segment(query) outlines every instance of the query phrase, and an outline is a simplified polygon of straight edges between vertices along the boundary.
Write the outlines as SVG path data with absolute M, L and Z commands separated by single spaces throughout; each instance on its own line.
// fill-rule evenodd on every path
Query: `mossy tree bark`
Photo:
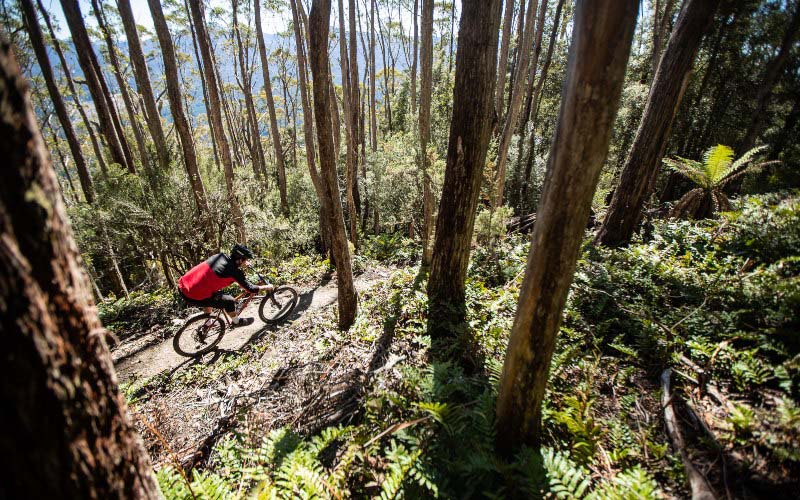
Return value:
M 328 219 L 333 250 L 336 259 L 339 315 L 338 322 L 340 329 L 347 330 L 354 322 L 357 311 L 357 296 L 353 281 L 351 260 L 340 199 L 334 154 L 334 144 L 330 116 L 328 75 L 330 64 L 328 50 L 328 42 L 331 5 L 330 0 L 313 0 L 309 21 L 310 63 L 313 81 L 322 83 L 313 85 L 314 107 L 323 187 L 326 203 L 330 208 Z
M 465 281 L 479 193 L 493 121 L 494 95 L 501 0 L 463 0 L 458 38 L 453 108 L 443 189 L 440 203 L 428 285 L 429 305 L 429 330 L 433 339 L 452 336 L 454 326 L 463 323 L 465 312 Z
M 720 0 L 687 0 L 684 4 L 661 60 L 650 90 L 647 103 L 629 155 L 626 161 L 602 226 L 595 241 L 607 246 L 618 246 L 629 242 L 640 219 L 643 207 L 653 190 L 672 124 L 684 92 L 699 45 L 712 20 Z
M 0 487 L 0 498 L 161 498 L 149 459 L 129 415 L 117 382 L 103 329 L 98 318 L 68 222 L 57 181 L 36 122 L 28 90 L 7 41 L 0 44 L 0 124 L 0 154 L 5 160 L 4 181 L 0 186 L 0 297 L 0 327 L 5 341 L 0 369 L 0 394 L 4 403 L 0 412 L 0 423 L 6 431 L 0 439 L 0 464 L 6 476 Z
M 566 299 L 573 275 L 593 196 L 606 154 L 620 97 L 639 6 L 636 0 L 577 1 L 572 39 L 558 122 L 551 149 L 542 201 L 536 223 L 503 370 L 496 412 L 497 448 L 507 457 L 522 445 L 538 446 L 540 442 L 542 407 L 551 361 Z

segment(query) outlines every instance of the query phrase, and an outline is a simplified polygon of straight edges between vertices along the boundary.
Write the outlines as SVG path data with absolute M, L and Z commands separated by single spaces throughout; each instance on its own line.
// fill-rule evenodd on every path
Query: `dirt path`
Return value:
M 162 330 L 156 330 L 129 343 L 125 343 L 117 347 L 112 353 L 118 377 L 121 382 L 133 379 L 149 378 L 167 371 L 176 371 L 188 363 L 189 358 L 181 356 L 172 349 L 172 334 L 165 335 Z M 298 306 L 287 321 L 275 327 L 264 324 L 258 316 L 257 305 L 250 305 L 243 311 L 243 317 L 254 317 L 254 324 L 243 327 L 228 329 L 218 347 L 219 351 L 237 351 L 266 332 L 280 329 L 308 312 L 327 307 L 336 302 L 338 293 L 335 278 L 315 288 L 297 288 L 300 295 Z M 366 290 L 379 281 L 387 278 L 391 270 L 371 270 L 355 278 L 354 283 L 358 291 Z M 175 320 L 177 324 L 183 324 L 183 320 Z

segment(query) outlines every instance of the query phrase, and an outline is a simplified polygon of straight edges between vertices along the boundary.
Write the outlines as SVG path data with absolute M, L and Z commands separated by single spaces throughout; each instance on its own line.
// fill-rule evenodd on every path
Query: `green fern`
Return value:
M 587 500 L 642 500 L 662 498 L 663 495 L 654 479 L 643 469 L 639 465 L 618 474 L 614 478 L 604 481 L 594 490 L 587 496 Z
M 550 492 L 554 494 L 557 498 L 564 500 L 576 500 L 584 498 L 590 487 L 590 477 L 588 471 L 571 460 L 567 455 L 549 448 L 543 448 L 542 453 L 543 464 L 546 472 Z

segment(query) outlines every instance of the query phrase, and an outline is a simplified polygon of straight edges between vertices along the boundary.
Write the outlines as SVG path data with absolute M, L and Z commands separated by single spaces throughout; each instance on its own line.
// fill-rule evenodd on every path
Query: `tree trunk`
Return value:
M 353 47 L 348 47 L 345 28 L 345 20 L 343 0 L 338 0 L 339 36 L 340 65 L 342 78 L 343 100 L 343 109 L 345 116 L 346 142 L 346 192 L 347 212 L 349 220 L 349 237 L 355 247 L 357 243 L 357 225 L 358 217 L 355 200 L 356 180 L 358 149 L 357 140 L 357 116 L 358 102 L 353 99 L 355 94 L 351 88 L 359 86 L 357 72 L 354 77 L 350 67 L 353 63 L 353 58 L 348 55 L 348 51 L 352 52 Z
M 57 85 L 55 81 L 41 30 L 36 14 L 32 0 L 19 0 L 26 27 L 30 37 L 31 45 L 34 51 L 56 113 L 64 131 L 72 156 L 75 162 L 82 190 L 87 203 L 91 204 L 94 200 L 94 190 L 92 181 L 85 158 L 81 150 L 80 143 L 70 120 L 69 115 Z
M 98 72 L 99 66 L 83 21 L 83 17 L 77 0 L 61 0 L 62 8 L 75 46 L 77 57 L 93 100 L 102 132 L 110 152 L 112 161 L 131 171 L 129 155 L 126 151 L 125 138 L 119 136 L 114 121 L 110 104 L 110 100 L 102 73 Z
M 508 112 L 505 120 L 498 147 L 494 194 L 492 198 L 492 205 L 496 208 L 503 205 L 503 199 L 508 151 L 512 137 L 517 125 L 517 121 L 521 108 L 525 90 L 525 83 L 528 76 L 530 61 L 531 49 L 533 41 L 537 1 L 529 0 L 526 14 L 523 35 L 518 48 L 518 63 L 516 67 L 516 73 L 511 90 L 511 97 Z
M 137 120 L 137 114 L 124 77 L 121 72 L 120 65 L 117 57 L 115 45 L 110 32 L 108 28 L 104 13 L 97 0 L 92 0 L 93 11 L 98 22 L 98 26 L 106 43 L 109 62 L 111 63 L 113 72 L 128 115 L 130 124 L 133 131 L 142 166 L 144 167 L 146 172 L 152 173 L 152 168 L 149 161 L 149 157 L 141 128 Z M 150 181 L 154 183 L 154 178 L 150 174 Z M 132 157 L 131 158 L 131 164 L 136 164 Z
M 48 32 L 54 48 L 58 56 L 73 102 L 79 113 L 89 136 L 96 159 L 101 169 L 103 175 L 107 174 L 107 167 L 103 155 L 102 149 L 88 117 L 79 98 L 63 52 L 54 31 L 48 14 L 43 5 L 41 0 L 37 0 L 37 5 L 48 28 Z
M 419 0 L 414 0 L 413 15 L 413 54 L 411 72 L 411 115 L 416 116 L 417 96 L 417 78 L 418 66 L 419 44 L 419 28 L 418 24 L 419 14 Z
M 202 179 L 199 170 L 197 156 L 191 131 L 183 106 L 174 45 L 159 0 L 148 0 L 148 3 L 161 50 L 165 73 L 165 80 L 172 117 L 182 150 L 185 167 L 198 213 L 203 225 L 208 229 L 209 219 L 209 209 Z
M 266 173 L 266 162 L 263 147 L 261 141 L 261 134 L 252 94 L 252 77 L 251 72 L 245 59 L 245 47 L 243 43 L 238 23 L 238 0 L 232 0 L 233 22 L 233 28 L 238 50 L 238 62 L 240 67 L 242 88 L 244 96 L 248 122 L 250 128 L 251 142 L 251 155 L 254 165 L 254 169 L 258 174 L 256 178 L 262 177 L 265 191 L 269 188 L 268 181 L 268 177 Z M 253 0 L 257 3 L 261 0 Z
M 787 28 L 777 55 L 767 64 L 764 76 L 756 92 L 756 107 L 744 138 L 739 145 L 738 151 L 742 154 L 753 148 L 758 137 L 761 133 L 765 119 L 768 115 L 767 109 L 772 92 L 787 62 L 800 28 L 800 2 L 795 1 L 795 11 Z
M 325 194 L 324 179 L 321 178 L 315 162 L 315 145 L 313 129 L 314 116 L 312 111 L 308 88 L 308 82 L 306 70 L 306 52 L 296 0 L 290 0 L 292 12 L 297 52 L 298 79 L 301 96 L 303 115 L 303 126 L 307 164 L 317 196 L 320 201 L 320 236 L 323 242 L 323 246 L 327 248 L 329 237 L 329 226 L 330 214 L 333 209 L 330 205 L 329 199 Z M 338 204 L 338 197 L 335 202 Z
M 663 55 L 651 87 L 647 103 L 629 155 L 602 226 L 595 241 L 607 246 L 619 246 L 629 241 L 639 220 L 644 204 L 651 194 L 669 136 L 670 129 L 682 97 L 700 41 L 710 25 L 720 0 L 686 0 Z
M 521 214 L 528 196 L 528 192 L 535 154 L 535 128 L 542 91 L 551 65 L 556 39 L 560 23 L 562 11 L 565 0 L 558 0 L 554 17 L 554 23 L 551 31 L 544 63 L 532 97 L 531 118 L 532 123 L 528 141 L 528 151 L 521 188 L 518 212 Z
M 376 74 L 375 51 L 376 38 L 375 33 L 375 4 L 376 0 L 370 0 L 370 31 L 369 54 L 370 78 L 369 84 L 370 128 L 370 132 L 371 148 L 374 154 L 377 150 L 377 126 L 376 103 Z M 412 68 L 411 97 L 412 114 L 414 113 L 416 94 L 415 67 Z M 416 63 L 416 52 L 414 58 L 414 66 Z
M 506 0 L 505 5 L 503 19 L 502 35 L 500 48 L 499 63 L 497 73 L 497 80 L 495 104 L 495 120 L 499 120 L 502 112 L 507 72 L 508 70 L 508 55 L 513 22 L 514 0 Z
M 208 87 L 209 101 L 210 106 L 208 111 L 213 125 L 214 138 L 223 166 L 225 177 L 227 193 L 234 225 L 236 232 L 237 240 L 242 243 L 246 242 L 246 232 L 242 212 L 235 192 L 233 167 L 230 148 L 224 132 L 221 107 L 219 87 L 214 72 L 214 65 L 202 8 L 201 2 L 189 1 L 191 18 L 192 17 L 203 62 L 203 69 Z
M 36 124 L 24 79 L 6 41 L 0 43 L 0 127 L 3 139 L 0 143 L 0 153 L 10 167 L 5 170 L 5 181 L 0 186 L 0 277 L 0 323 L 5 339 L 0 389 L 5 408 L 0 414 L 0 424 L 7 430 L 0 441 L 0 455 L 6 479 L 0 487 L 0 497 L 9 498 L 161 498 L 148 457 L 128 413 L 123 395 L 119 391 L 105 338 L 106 333 L 98 319 L 58 190 L 56 178 Z
M 440 339 L 451 336 L 453 326 L 462 324 L 466 313 L 464 285 L 469 258 L 479 193 L 493 123 L 492 116 L 497 58 L 498 34 L 502 1 L 464 0 L 462 4 L 462 15 L 459 27 L 453 108 L 443 189 L 440 204 L 428 286 L 429 304 L 429 331 L 432 338 Z
M 320 164 L 324 194 L 328 201 L 324 203 L 331 208 L 327 215 L 331 233 L 332 245 L 336 260 L 339 314 L 338 322 L 340 329 L 347 330 L 354 322 L 357 311 L 357 296 L 353 281 L 350 256 L 339 195 L 335 158 L 333 156 L 333 140 L 330 119 L 330 112 L 328 92 L 329 86 L 323 83 L 313 86 L 315 116 L 320 156 Z M 329 0 L 314 0 L 309 18 L 310 62 L 314 82 L 327 82 L 329 77 L 328 39 L 331 5 Z
M 423 198 L 423 228 L 422 243 L 423 247 L 422 266 L 430 266 L 431 258 L 430 240 L 432 229 L 433 203 L 430 174 L 430 158 L 427 150 L 430 137 L 430 114 L 432 94 L 433 33 L 434 0 L 422 0 L 422 39 L 420 56 L 421 62 L 421 81 L 419 119 L 419 163 L 422 176 Z
M 547 178 L 534 232 L 504 366 L 497 405 L 496 426 L 498 451 L 507 456 L 523 445 L 538 447 L 540 442 L 542 406 L 549 369 L 564 306 L 572 279 L 594 192 L 607 151 L 620 96 L 637 16 L 638 4 L 636 0 L 577 1 L 572 41 L 558 122 L 550 153 Z
M 276 110 L 269 71 L 269 61 L 267 55 L 263 34 L 261 18 L 260 0 L 254 0 L 256 34 L 264 81 L 264 89 L 266 96 L 269 114 L 270 124 L 270 133 L 275 154 L 278 183 L 280 198 L 281 212 L 285 217 L 289 217 L 289 211 L 287 194 L 285 161 L 283 155 L 283 150 L 280 139 L 280 133 L 277 120 Z
M 139 37 L 134 17 L 129 0 L 117 0 L 118 9 L 127 38 L 130 59 L 133 69 L 137 89 L 142 99 L 144 106 L 146 122 L 155 147 L 160 168 L 164 171 L 169 167 L 170 157 L 166 137 L 164 133 L 160 114 L 150 80 L 148 68 Z

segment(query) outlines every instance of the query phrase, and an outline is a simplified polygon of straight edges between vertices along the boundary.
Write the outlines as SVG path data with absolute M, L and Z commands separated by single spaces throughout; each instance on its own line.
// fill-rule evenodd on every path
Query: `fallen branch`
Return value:
M 692 494 L 692 500 L 714 500 L 716 497 L 707 480 L 692 463 L 687 451 L 685 442 L 680 430 L 672 403 L 672 398 L 670 394 L 670 387 L 671 369 L 668 368 L 663 371 L 661 376 L 662 392 L 662 405 L 664 408 L 664 415 L 667 431 L 674 448 L 679 452 L 685 470 L 689 481 Z

